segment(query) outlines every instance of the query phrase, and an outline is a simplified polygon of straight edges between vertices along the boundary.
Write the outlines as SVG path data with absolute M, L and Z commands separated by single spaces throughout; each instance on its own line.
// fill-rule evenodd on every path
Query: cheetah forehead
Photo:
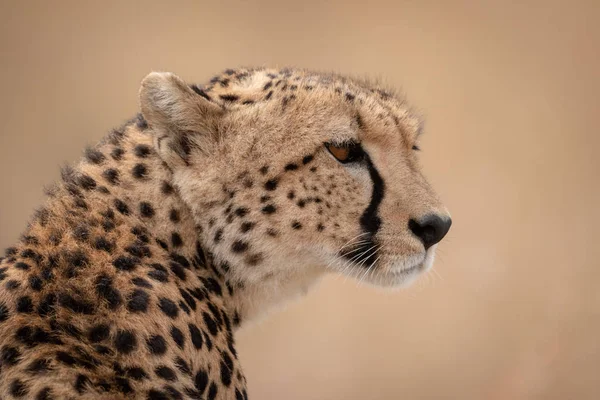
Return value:
M 316 103 L 342 99 L 340 106 L 353 105 L 380 120 L 389 116 L 408 133 L 417 135 L 421 133 L 423 124 L 422 117 L 419 112 L 409 105 L 404 97 L 395 89 L 376 80 L 341 75 L 333 72 L 323 73 L 304 69 L 284 68 L 280 69 L 268 68 L 241 68 L 237 69 L 228 69 L 215 76 L 203 85 L 192 85 L 193 89 L 210 100 L 228 109 L 237 109 L 250 106 L 267 104 L 274 101 L 281 102 L 283 108 L 300 98 Z

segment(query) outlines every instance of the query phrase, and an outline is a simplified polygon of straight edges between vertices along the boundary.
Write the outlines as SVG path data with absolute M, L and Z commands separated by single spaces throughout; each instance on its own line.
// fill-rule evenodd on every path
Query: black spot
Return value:
M 150 352 L 155 355 L 161 355 L 165 353 L 167 348 L 165 339 L 161 336 L 160 335 L 156 335 L 147 339 L 147 346 Z
M 110 333 L 110 329 L 109 325 L 105 324 L 99 324 L 94 326 L 89 330 L 88 334 L 88 338 L 92 343 L 96 343 L 108 339 Z
M 102 175 L 104 179 L 108 182 L 113 185 L 118 185 L 119 183 L 119 175 L 120 177 L 119 171 L 113 168 L 110 168 L 103 171 Z
M 53 293 L 50 293 L 45 296 L 42 300 L 38 306 L 38 307 L 37 311 L 40 316 L 45 316 L 51 313 L 52 312 L 54 312 L 57 300 L 57 296 Z
M 16 380 L 13 380 L 10 386 L 10 391 L 11 395 L 17 398 L 19 398 L 23 397 L 27 395 L 29 390 L 25 384 L 20 380 L 18 379 L 14 379 Z
M 165 267 L 160 264 L 156 263 L 149 265 L 154 269 L 148 273 L 149 277 L 160 282 L 168 282 L 168 272 Z
M 181 358 L 182 357 L 177 357 L 175 360 L 175 364 L 178 369 L 182 372 L 186 374 L 191 375 L 191 370 L 189 366 L 186 361 Z
M 114 222 L 108 219 L 106 219 L 102 222 L 102 226 L 105 232 L 109 232 L 113 230 L 116 226 Z
M 145 243 L 149 243 L 150 240 L 147 234 L 149 234 L 148 233 L 147 229 L 141 226 L 136 226 L 131 229 L 131 233 L 135 235 L 140 242 Z
M 134 178 L 139 179 L 143 179 L 148 177 L 148 167 L 144 164 L 140 163 L 135 165 L 132 169 L 132 174 Z
M 207 290 L 219 296 L 223 295 L 222 294 L 222 290 L 221 287 L 217 281 L 215 279 L 211 278 L 203 278 L 203 282 Z
M 196 349 L 200 349 L 202 348 L 203 340 L 202 335 L 200 331 L 197 326 L 192 324 L 188 324 L 188 326 L 191 338 L 193 344 Z
M 149 299 L 150 297 L 146 291 L 139 289 L 133 290 L 133 292 L 129 300 L 127 305 L 127 309 L 131 312 L 146 312 L 148 307 Z
M 170 368 L 163 365 L 164 366 L 158 366 L 155 370 L 156 375 L 159 377 L 168 381 L 175 381 L 177 378 L 175 371 Z
M 58 302 L 60 306 L 64 307 L 76 313 L 85 314 L 89 315 L 93 313 L 95 308 L 93 304 L 84 300 L 79 300 L 67 293 L 61 293 L 58 298 Z
M 246 242 L 239 240 L 235 240 L 237 241 L 234 241 L 231 247 L 231 250 L 235 253 L 240 253 L 245 251 L 248 249 L 248 245 Z
M 20 287 L 21 285 L 21 283 L 19 281 L 15 280 L 8 280 L 5 285 L 6 289 L 11 291 L 16 289 Z
M 196 374 L 194 378 L 194 385 L 197 390 L 202 394 L 205 391 L 209 381 L 209 378 L 207 372 L 202 369 L 200 369 Z
M 81 175 L 78 180 L 79 184 L 83 189 L 87 190 L 91 190 L 95 188 L 97 184 L 95 180 L 89 176 L 87 175 Z
M 26 271 L 27 271 L 32 267 L 26 263 L 22 262 L 18 262 L 14 264 L 14 267 L 21 270 Z
M 213 239 L 215 243 L 219 243 L 221 241 L 223 233 L 223 230 L 221 229 L 217 229 L 217 231 L 216 231 Z
M 181 330 L 174 326 L 173 325 L 170 331 L 171 336 L 180 349 L 184 349 L 185 339 L 183 332 Z
M 148 288 L 152 288 L 152 285 L 145 279 L 141 277 L 134 277 L 131 281 L 133 284 L 139 287 Z
M 131 393 L 133 390 L 129 382 L 126 378 L 118 377 L 115 378 L 115 383 L 118 391 L 122 393 L 127 394 Z
M 266 190 L 271 191 L 275 190 L 277 186 L 278 182 L 277 179 L 271 179 L 266 182 L 264 186 Z
M 89 231 L 88 227 L 84 224 L 79 224 L 73 231 L 73 236 L 76 241 L 80 242 L 84 242 L 88 240 L 89 238 Z
M 273 90 L 269 91 L 267 95 L 265 96 L 265 100 L 269 100 L 272 96 L 273 95 L 273 91 L 271 91 Z
M 129 215 L 130 213 L 129 207 L 128 207 L 126 203 L 125 204 L 122 200 L 116 199 L 114 201 L 114 205 L 118 212 L 124 215 Z
M 268 195 L 264 195 L 260 197 L 260 202 L 263 203 L 264 203 L 272 199 L 272 197 Z
M 42 358 L 35 360 L 27 367 L 27 371 L 31 373 L 36 374 L 42 373 L 51 369 L 51 361 L 45 358 Z
M 346 100 L 351 101 L 352 101 L 356 98 L 355 97 L 354 95 L 350 93 L 346 93 L 345 96 Z
M 185 301 L 191 309 L 196 310 L 196 302 L 195 300 L 185 289 L 179 288 L 179 291 Z
M 290 171 L 298 169 L 298 165 L 294 163 L 290 163 L 286 165 L 284 169 L 287 171 Z
M 260 254 L 252 254 L 247 257 L 246 257 L 245 261 L 248 265 L 253 266 L 255 266 L 259 264 L 263 260 L 263 256 Z
M 33 310 L 33 306 L 32 299 L 28 296 L 22 296 L 17 299 L 17 312 L 22 313 L 31 313 Z
M 164 298 L 160 298 L 159 301 L 159 307 L 163 313 L 172 318 L 176 318 L 179 310 L 174 302 L 168 299 Z
M 179 233 L 175 232 L 173 232 L 171 236 L 171 241 L 173 246 L 176 247 L 180 247 L 183 245 L 183 241 Z
M 114 260 L 112 264 L 118 269 L 122 271 L 131 271 L 136 268 L 137 265 L 140 264 L 141 260 L 137 257 L 125 256 L 120 256 Z
M 134 333 L 130 331 L 126 330 L 119 330 L 116 335 L 114 340 L 114 344 L 117 351 L 123 354 L 128 354 L 132 352 L 136 348 L 137 344 L 137 340 Z
M 174 190 L 173 186 L 169 183 L 165 181 L 163 181 L 161 187 L 161 192 L 166 195 L 169 195 L 173 193 L 174 191 Z
M 35 275 L 33 275 L 29 277 L 29 284 L 32 290 L 33 289 L 35 291 L 41 291 L 43 285 L 43 281 L 42 280 L 39 276 Z
M 88 162 L 95 164 L 100 164 L 105 161 L 105 156 L 99 151 L 95 149 L 91 148 L 87 148 L 85 151 L 85 156 Z
M 221 380 L 223 384 L 227 387 L 231 384 L 233 368 L 233 361 L 229 355 L 224 351 L 221 353 L 222 359 L 220 365 L 220 370 Z
M 202 312 L 203 319 L 212 336 L 215 336 L 218 332 L 218 327 L 215 321 L 211 316 L 211 315 L 206 312 Z
M 45 387 L 36 395 L 35 400 L 51 400 L 53 399 L 51 390 L 49 387 Z
M 96 345 L 95 344 L 94 349 L 98 354 L 103 355 L 112 355 L 114 354 L 113 350 L 112 350 L 106 346 L 100 345 Z
M 168 250 L 168 244 L 162 240 L 157 238 L 156 241 L 156 242 L 162 249 L 167 250 Z
M 255 222 L 245 221 L 247 222 L 243 222 L 240 227 L 240 232 L 244 233 L 248 232 L 253 229 L 256 224 Z
M 302 228 L 302 224 L 298 221 L 293 221 L 291 226 L 293 227 L 291 228 L 298 230 Z
M 3 368 L 4 373 L 4 366 L 12 366 L 18 363 L 21 357 L 21 352 L 17 348 L 9 346 L 4 346 L 0 352 L 0 359 L 2 362 L 1 364 Z
M 189 315 L 191 313 L 190 308 L 182 301 L 184 300 L 180 300 L 178 304 L 180 309 L 184 311 L 185 313 Z
M 190 88 L 196 93 L 207 100 L 211 100 L 210 98 L 203 89 L 200 88 L 196 85 L 191 85 Z
M 272 204 L 268 204 L 261 209 L 262 213 L 267 214 L 272 214 L 276 212 L 276 206 Z
M 136 118 L 136 127 L 140 129 L 140 130 L 144 130 L 148 128 L 148 126 L 147 122 L 142 115 L 143 114 L 138 114 Z
M 129 367 L 131 368 L 127 368 L 126 373 L 127 376 L 132 379 L 139 381 L 144 379 L 148 377 L 146 373 L 142 368 L 138 367 Z
M 149 247 L 144 244 L 142 242 L 138 242 L 126 247 L 124 250 L 133 256 L 139 258 L 147 257 L 151 257 L 152 255 Z
M 174 209 L 173 208 L 170 212 L 169 217 L 171 221 L 176 223 L 180 221 L 180 215 L 178 210 Z
M 78 375 L 74 384 L 74 387 L 78 393 L 82 394 L 85 390 L 86 385 L 91 383 L 90 379 L 86 376 L 82 374 L 78 374 Z
M 186 274 L 185 270 L 180 263 L 174 262 L 170 262 L 170 268 L 173 273 L 180 279 L 184 281 L 185 281 L 187 277 Z
M 223 100 L 229 102 L 234 102 L 238 100 L 239 100 L 239 96 L 231 94 L 225 94 L 218 96 Z
M 261 170 L 259 170 L 262 175 L 266 175 L 268 172 L 269 168 L 268 166 L 264 166 L 259 169 Z
M 88 209 L 87 203 L 82 199 L 81 198 L 77 198 L 75 199 L 74 200 L 74 205 L 79 208 L 86 210 Z
M 154 216 L 155 212 L 151 204 L 147 202 L 141 202 L 139 208 L 140 208 L 140 212 L 143 217 L 150 218 Z
M 311 155 L 306 155 L 308 156 L 303 157 L 302 161 L 305 165 L 312 161 L 314 157 Z
M 146 158 L 151 152 L 151 148 L 147 145 L 143 144 L 139 144 L 134 148 L 134 152 L 136 156 L 142 158 Z
M 317 231 L 321 232 L 322 231 L 325 229 L 325 226 L 321 224 L 318 224 L 317 227 Z
M 235 210 L 235 214 L 240 217 L 244 217 L 249 211 L 249 209 L 245 207 L 240 207 Z
M 114 310 L 121 305 L 122 301 L 122 297 L 119 291 L 112 286 L 112 278 L 106 275 L 100 275 L 95 282 L 96 291 L 98 295 L 105 299 L 108 303 L 110 309 Z
M 122 148 L 118 147 L 117 147 L 113 149 L 111 153 L 111 157 L 116 161 L 120 161 L 121 160 L 123 155 L 125 152 Z
M 272 81 L 267 82 L 264 86 L 263 89 L 264 91 L 265 89 L 265 91 L 269 89 L 272 85 Z
M 97 237 L 94 241 L 94 246 L 97 250 L 101 250 L 111 254 L 114 248 L 114 245 L 104 237 Z
M 58 351 L 56 354 L 56 359 L 61 362 L 67 365 L 71 366 L 75 365 L 79 362 L 76 358 L 69 354 L 63 351 Z
M 149 390 L 147 400 L 170 400 L 168 396 L 168 395 L 163 392 L 154 389 L 150 389 L 152 390 Z
M 213 382 L 212 382 L 209 388 L 209 390 L 207 400 L 213 400 L 215 399 L 218 392 L 218 389 L 215 383 Z
M 272 228 L 268 228 L 266 231 L 266 234 L 269 236 L 274 237 L 278 236 L 278 231 Z
M 235 390 L 235 394 L 236 400 L 244 400 L 244 398 L 241 392 L 236 388 Z

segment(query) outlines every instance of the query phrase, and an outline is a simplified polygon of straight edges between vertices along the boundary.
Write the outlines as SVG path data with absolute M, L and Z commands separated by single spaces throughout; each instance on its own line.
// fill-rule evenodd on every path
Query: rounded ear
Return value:
M 166 72 L 152 72 L 143 79 L 139 94 L 141 111 L 143 116 L 156 135 L 155 143 L 160 154 L 170 150 L 174 152 L 186 162 L 191 152 L 191 147 L 195 147 L 204 152 L 208 151 L 206 147 L 215 136 L 216 127 L 224 112 L 222 108 L 205 97 L 191 89 L 183 80 L 174 74 Z

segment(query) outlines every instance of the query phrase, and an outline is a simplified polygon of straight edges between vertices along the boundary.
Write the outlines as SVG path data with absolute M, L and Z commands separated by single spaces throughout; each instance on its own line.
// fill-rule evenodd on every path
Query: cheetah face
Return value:
M 239 280 L 257 282 L 278 277 L 282 279 L 302 273 L 307 266 L 336 271 L 381 286 L 405 285 L 431 266 L 436 245 L 450 229 L 450 217 L 421 173 L 418 161 L 418 143 L 419 123 L 403 101 L 366 83 L 332 75 L 321 75 L 295 70 L 229 70 L 203 88 L 188 85 L 172 74 L 152 73 L 143 82 L 140 94 L 142 111 L 154 133 L 157 151 L 173 171 L 175 183 L 182 197 L 192 210 L 202 238 L 223 268 Z

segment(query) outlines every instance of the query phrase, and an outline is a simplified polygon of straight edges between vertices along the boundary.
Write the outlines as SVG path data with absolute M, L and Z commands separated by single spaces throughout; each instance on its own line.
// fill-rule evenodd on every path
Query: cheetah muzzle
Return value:
M 418 160 L 420 122 L 402 98 L 371 83 L 339 76 L 292 69 L 228 69 L 203 86 L 189 85 L 171 73 L 152 73 L 143 80 L 140 91 L 141 114 L 85 151 L 84 159 L 75 167 L 63 169 L 62 180 L 48 191 L 48 200 L 37 212 L 19 241 L 0 261 L 0 398 L 63 399 L 247 399 L 246 382 L 236 352 L 233 335 L 239 326 L 306 290 L 328 272 L 340 273 L 380 286 L 397 287 L 405 285 L 432 265 L 435 247 L 450 229 L 451 219 L 420 171 Z

